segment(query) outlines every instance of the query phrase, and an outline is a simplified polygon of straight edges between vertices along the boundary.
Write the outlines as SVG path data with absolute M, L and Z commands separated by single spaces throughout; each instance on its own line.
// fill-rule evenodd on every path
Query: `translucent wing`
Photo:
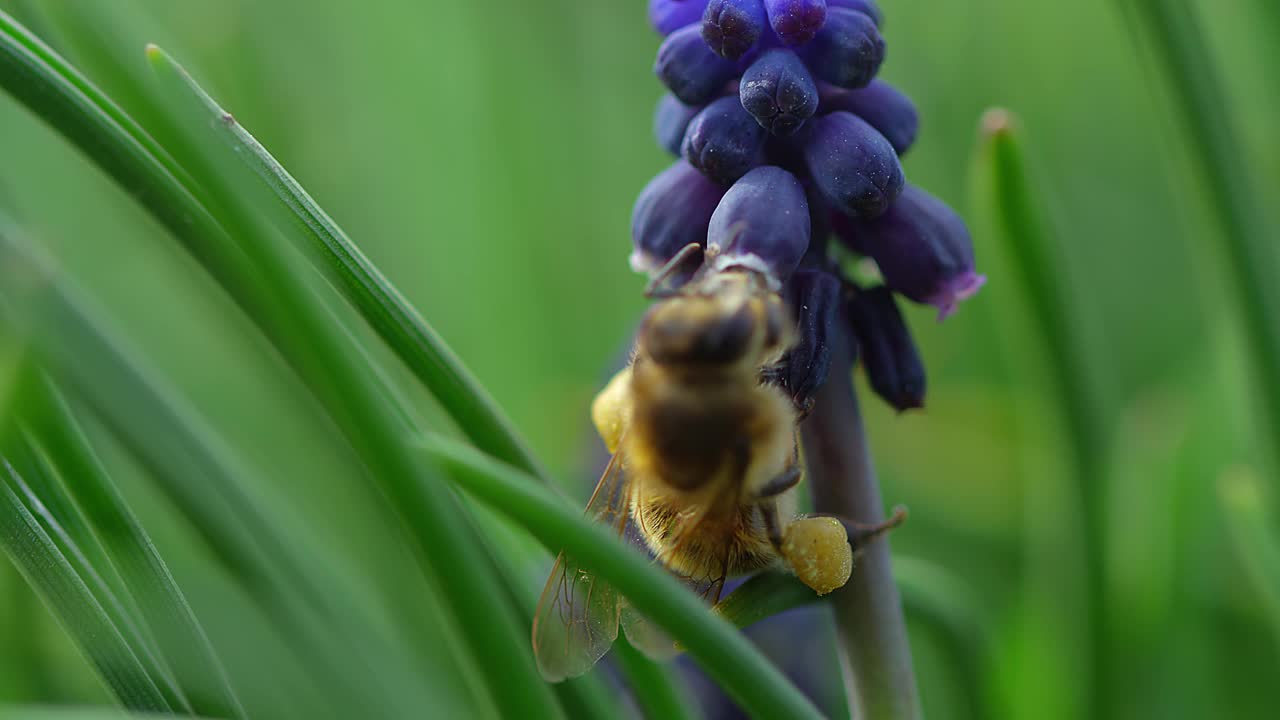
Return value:
M 533 647 L 539 670 L 545 679 L 554 682 L 584 674 L 607 652 L 617 637 L 623 600 L 616 589 L 578 564 L 571 556 L 561 553 L 544 588 L 533 622 Z M 588 518 L 616 529 L 619 535 L 625 534 L 630 514 L 631 488 L 624 467 L 623 453 L 619 451 L 613 457 L 598 483 L 585 512 Z

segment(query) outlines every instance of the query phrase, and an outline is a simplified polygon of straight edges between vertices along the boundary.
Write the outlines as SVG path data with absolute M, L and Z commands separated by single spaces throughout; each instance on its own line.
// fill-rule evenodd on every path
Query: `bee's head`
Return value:
M 658 364 L 688 368 L 725 369 L 736 367 L 755 369 L 777 359 L 794 342 L 794 329 L 784 306 L 777 294 L 765 289 L 747 273 L 732 272 L 713 276 L 687 292 L 654 305 L 645 316 L 640 332 L 639 343 L 649 357 Z

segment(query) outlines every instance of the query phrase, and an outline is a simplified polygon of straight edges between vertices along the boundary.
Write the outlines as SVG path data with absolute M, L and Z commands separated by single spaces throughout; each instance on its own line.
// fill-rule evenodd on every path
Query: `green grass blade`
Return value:
M 1040 192 L 1028 170 L 1024 141 L 1014 116 L 1003 110 L 990 110 L 982 120 L 983 137 L 975 165 L 974 183 L 977 197 L 977 213 L 983 228 L 999 245 L 1029 319 L 1014 337 L 1034 337 L 1032 354 L 1045 362 L 1054 404 L 1059 409 L 1070 447 L 1071 476 L 1081 512 L 1080 556 L 1083 561 L 1086 602 L 1084 618 L 1089 634 L 1091 685 L 1088 696 L 1094 714 L 1102 718 L 1112 695 L 1113 672 L 1106 590 L 1107 517 L 1106 496 L 1106 416 L 1087 371 L 1082 349 L 1085 345 L 1078 316 L 1062 279 L 1063 263 L 1058 261 L 1058 241 L 1044 213 Z
M 226 132 L 220 136 L 254 172 L 273 201 L 260 206 L 276 215 L 273 220 L 326 276 L 453 418 L 458 427 L 477 447 L 546 481 L 550 477 L 496 403 L 443 340 L 359 248 L 273 156 L 185 72 L 181 75 L 207 106 L 212 117 L 226 117 Z M 98 61 L 94 68 L 110 72 L 117 88 L 128 88 L 133 107 L 146 108 L 145 116 L 162 116 L 166 108 L 158 107 L 137 84 L 137 77 L 121 64 L 121 53 L 103 47 L 101 24 L 116 21 L 117 6 L 104 10 L 95 6 L 74 14 L 54 7 L 55 24 L 74 38 L 75 48 L 83 48 Z
M 379 714 L 392 715 L 409 711 L 399 703 L 415 699 L 395 696 L 382 686 L 415 687 L 411 662 L 370 657 L 364 645 L 347 639 L 367 639 L 396 652 L 393 645 L 369 621 L 371 611 L 344 587 L 318 573 L 305 544 L 282 532 L 270 517 L 264 515 L 250 488 L 253 473 L 177 394 L 122 346 L 107 327 L 66 284 L 49 276 L 49 271 L 34 262 L 11 228 L 0 227 L 0 269 L 28 283 L 0 281 L 0 327 L 7 323 L 15 336 L 24 330 L 36 354 L 63 383 L 105 420 L 108 427 L 151 473 L 160 488 L 202 537 L 218 559 L 284 634 L 297 658 L 310 668 L 315 692 L 339 712 L 376 709 Z M 348 657 L 361 666 L 378 669 L 365 677 L 353 677 L 346 669 Z
M 192 716 L 164 714 L 149 712 L 131 712 L 115 708 L 95 707 L 64 707 L 37 705 L 8 705 L 0 704 L 0 720 L 176 720 L 180 718 L 190 720 Z
M 22 478 L 6 459 L 0 458 L 0 540 L 6 552 L 25 579 L 40 595 L 112 692 L 126 708 L 141 710 L 168 711 L 170 707 L 155 683 L 106 612 L 15 490 L 23 484 Z
M 512 609 L 501 600 L 502 586 L 485 563 L 482 544 L 436 468 L 404 446 L 396 415 L 380 398 L 368 372 L 339 329 L 334 328 L 296 261 L 265 219 L 248 171 L 218 137 L 221 114 L 211 115 L 204 98 L 183 78 L 184 72 L 154 45 L 146 52 L 179 125 L 174 135 L 184 140 L 174 153 L 217 202 L 219 213 L 262 278 L 271 280 L 261 286 L 266 296 L 258 306 L 273 317 L 265 324 L 275 330 L 273 341 L 341 429 L 399 515 L 421 568 L 447 603 L 455 627 L 463 635 L 486 682 L 487 694 L 505 714 L 529 717 L 558 717 L 561 712 L 552 693 L 537 674 L 530 649 Z
M 1277 527 L 1263 497 L 1261 479 L 1249 469 L 1239 468 L 1225 474 L 1219 481 L 1219 494 L 1236 554 L 1253 584 L 1255 592 L 1280 646 L 1280 536 L 1276 535 Z
M 1224 285 L 1234 290 L 1235 314 L 1242 319 L 1261 406 L 1267 420 L 1262 439 L 1263 452 L 1272 452 L 1271 461 L 1275 463 L 1276 441 L 1280 428 L 1280 284 L 1275 281 L 1280 268 L 1276 252 L 1277 235 L 1249 166 L 1250 154 L 1240 137 L 1224 87 L 1223 77 L 1203 35 L 1197 9 L 1185 0 L 1118 0 L 1136 34 L 1148 41 L 1150 70 L 1163 81 L 1174 106 L 1169 115 L 1178 119 L 1185 134 L 1185 149 L 1195 167 L 1196 187 L 1208 195 L 1212 215 L 1221 232 L 1220 244 L 1230 275 Z
M 169 708 L 190 713 L 193 709 L 157 649 L 153 636 L 148 632 L 140 608 L 91 528 L 58 478 L 48 458 L 25 432 L 15 428 L 0 443 L 0 454 L 4 454 L 16 474 L 12 488 L 102 608 L 163 696 Z
M 562 498 L 528 479 L 524 474 L 460 444 L 429 436 L 420 441 L 422 451 L 442 465 L 460 488 L 517 522 L 554 553 L 561 549 L 575 556 L 582 564 L 614 585 L 635 607 L 658 624 L 686 649 L 719 684 L 744 708 L 757 717 L 820 718 L 817 709 L 786 680 L 732 625 L 710 613 L 707 607 L 676 580 L 603 528 L 584 520 L 580 510 L 569 506 Z
M 31 422 L 68 489 L 74 494 L 77 506 L 84 512 L 98 537 L 102 537 L 141 609 L 143 622 L 152 627 L 166 649 L 163 653 L 195 713 L 215 717 L 243 718 L 246 714 L 214 649 L 186 599 L 151 540 L 132 513 L 89 444 L 64 397 L 49 378 L 39 378 L 35 383 L 36 401 Z

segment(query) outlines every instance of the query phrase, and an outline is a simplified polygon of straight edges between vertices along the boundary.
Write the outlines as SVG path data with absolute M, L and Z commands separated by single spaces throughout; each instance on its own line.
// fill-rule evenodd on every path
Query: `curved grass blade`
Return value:
M 646 720 L 692 720 L 699 716 L 683 692 L 682 683 L 670 668 L 651 660 L 634 648 L 623 634 L 618 639 L 614 646 L 612 655 L 626 679 Z
M 347 338 L 331 324 L 305 272 L 265 218 L 248 169 L 241 165 L 233 150 L 220 143 L 203 99 L 182 77 L 181 70 L 154 45 L 146 52 L 178 124 L 174 135 L 183 141 L 174 153 L 209 192 L 226 224 L 264 282 L 259 288 L 276 344 L 341 430 L 397 512 L 424 573 L 445 600 L 455 627 L 465 639 L 492 699 L 504 714 L 528 717 L 559 717 L 560 709 L 548 687 L 537 675 L 531 652 L 511 608 L 502 601 L 502 586 L 484 561 L 483 545 L 437 469 L 404 446 L 394 412 L 382 402 L 366 368 L 347 344 Z
M 1063 263 L 1056 262 L 1058 242 L 1044 212 L 1038 188 L 1029 174 L 1023 140 L 1016 120 L 1007 110 L 989 110 L 982 120 L 982 142 L 974 168 L 978 210 L 986 234 L 997 239 L 1031 318 L 1021 333 L 1008 333 L 1015 337 L 1030 335 L 1045 352 L 1027 354 L 1042 357 L 1047 367 L 1055 405 L 1060 411 L 1070 444 L 1074 491 L 1081 508 L 1080 556 L 1084 567 L 1086 602 L 1083 621 L 1088 628 L 1091 672 L 1089 697 L 1094 714 L 1101 718 L 1112 694 L 1113 663 L 1112 634 L 1108 626 L 1106 556 L 1108 550 L 1106 464 L 1108 422 L 1084 361 L 1080 317 L 1061 278 Z
M 33 705 L 8 705 L 0 704 L 0 720 L 179 720 L 199 720 L 187 715 L 174 715 L 148 712 L 142 713 L 125 711 L 117 708 L 95 707 L 68 707 Z
M 623 543 L 606 529 L 590 523 L 552 491 L 530 482 L 523 473 L 460 444 L 429 435 L 420 440 L 421 450 L 444 468 L 458 487 L 517 522 L 553 552 L 562 549 L 618 589 L 637 609 L 660 626 L 685 648 L 740 706 L 759 717 L 816 718 L 820 713 L 730 624 L 710 613 L 702 601 L 683 588 L 679 582 Z
M 201 536 L 215 556 L 281 630 L 293 653 L 312 670 L 315 695 L 347 715 L 369 712 L 393 717 L 408 712 L 422 697 L 393 695 L 389 687 L 416 688 L 411 660 L 369 620 L 374 612 L 343 586 L 318 574 L 305 544 L 280 529 L 262 510 L 248 486 L 252 473 L 193 409 L 130 353 L 72 291 L 32 258 L 11 228 L 0 226 L 0 328 L 7 324 L 17 335 L 18 307 L 26 310 L 27 337 L 40 360 L 100 416 L 130 452 L 149 470 L 159 486 Z M 363 644 L 347 642 L 350 637 L 376 642 L 387 657 L 371 657 Z M 347 669 L 347 659 L 370 670 L 366 677 L 354 677 Z
M 277 214 L 271 219 L 280 228 L 289 228 L 288 237 L 304 249 L 343 295 L 450 414 L 461 431 L 480 449 L 547 482 L 550 478 L 496 403 L 437 333 L 290 174 L 240 123 L 221 107 L 182 67 L 161 51 L 151 55 L 152 62 L 165 64 L 203 105 L 211 121 L 217 121 L 224 132 L 217 134 L 270 190 L 274 201 L 260 206 Z
M 167 711 L 171 708 L 151 677 L 88 587 L 30 511 L 16 489 L 26 483 L 7 459 L 0 458 L 0 543 L 25 579 L 40 595 L 112 692 L 125 707 L 138 710 Z
M 1271 453 L 1269 460 L 1277 467 L 1277 435 L 1280 431 L 1280 283 L 1274 281 L 1280 269 L 1276 253 L 1277 234 L 1266 210 L 1259 186 L 1252 178 L 1248 160 L 1250 155 L 1239 135 L 1220 73 L 1203 33 L 1197 10 L 1185 0 L 1117 0 L 1136 35 L 1147 40 L 1149 69 L 1160 78 L 1177 110 L 1169 115 L 1179 119 L 1186 134 L 1185 150 L 1196 167 L 1196 187 L 1208 195 L 1213 216 L 1221 232 L 1221 250 L 1231 274 L 1224 286 L 1234 289 L 1235 314 L 1243 319 L 1253 372 L 1259 385 L 1260 405 L 1266 416 L 1261 450 Z
M 216 717 L 244 718 L 246 714 L 207 635 L 165 563 L 93 451 L 65 399 L 49 377 L 35 379 L 31 394 L 35 396 L 31 423 L 69 491 L 105 545 L 141 609 L 140 619 L 158 639 L 163 655 L 195 713 Z
M 168 707 L 183 712 L 192 713 L 191 705 L 156 646 L 155 640 L 146 626 L 139 606 L 87 522 L 58 478 L 47 457 L 24 431 L 13 427 L 0 442 L 0 454 L 6 458 L 15 472 L 13 490 L 81 579 L 164 697 Z

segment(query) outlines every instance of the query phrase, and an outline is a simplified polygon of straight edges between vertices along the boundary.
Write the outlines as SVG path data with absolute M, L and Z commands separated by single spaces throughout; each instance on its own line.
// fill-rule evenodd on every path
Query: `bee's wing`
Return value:
M 615 588 L 580 565 L 572 557 L 561 552 L 543 591 L 533 622 L 532 641 L 538 668 L 545 679 L 554 682 L 586 673 L 606 652 L 617 638 L 622 599 Z M 613 457 L 598 483 L 585 512 L 588 518 L 616 529 L 620 536 L 625 533 L 630 515 L 631 485 L 626 474 L 621 450 Z

